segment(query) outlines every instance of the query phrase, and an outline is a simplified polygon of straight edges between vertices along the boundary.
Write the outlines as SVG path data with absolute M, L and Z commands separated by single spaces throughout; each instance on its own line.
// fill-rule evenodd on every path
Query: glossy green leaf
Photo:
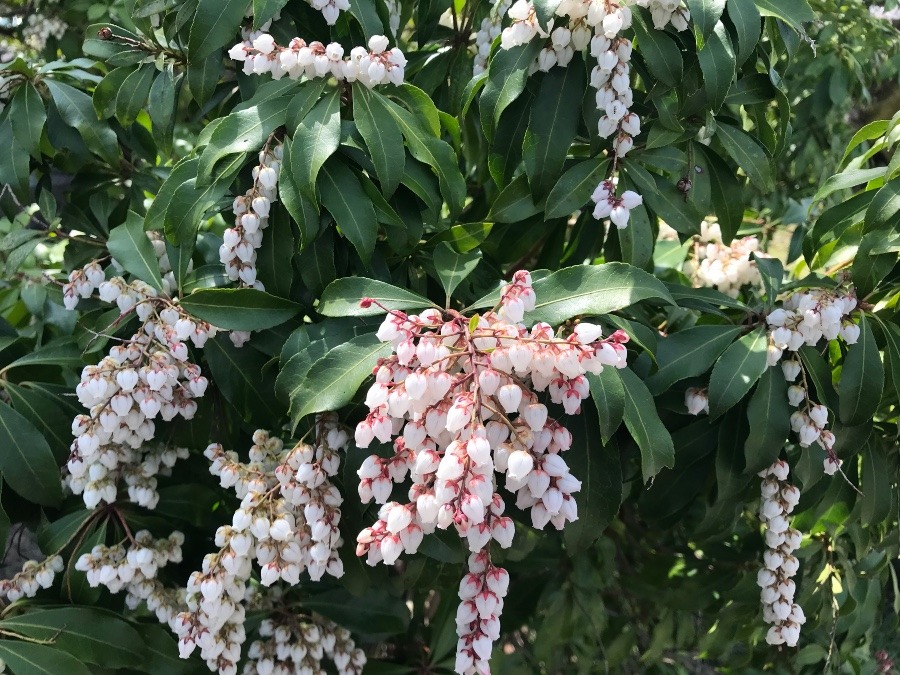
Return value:
M 388 310 L 408 310 L 423 309 L 433 305 L 430 301 L 407 290 L 377 280 L 354 277 L 346 277 L 334 281 L 323 292 L 317 309 L 320 314 L 333 317 L 354 316 L 376 316 Z M 377 301 L 366 307 L 361 307 L 360 302 L 363 297 Z
M 49 90 L 61 118 L 81 135 L 87 147 L 112 166 L 118 166 L 118 144 L 115 132 L 108 125 L 98 123 L 90 96 L 71 86 L 48 78 L 44 82 Z
M 302 307 L 296 303 L 252 288 L 220 289 L 199 289 L 182 299 L 180 305 L 193 316 L 208 322 L 219 329 L 246 331 L 261 330 L 279 325 L 296 315 Z
M 476 249 L 465 253 L 459 253 L 448 243 L 444 242 L 436 245 L 433 256 L 433 260 L 437 274 L 448 297 L 451 297 L 456 288 L 474 271 L 481 261 L 482 257 L 481 251 Z
M 717 126 L 716 136 L 721 142 L 725 150 L 758 188 L 764 190 L 771 189 L 773 181 L 771 162 L 765 151 L 757 140 L 739 128 L 720 122 Z
M 734 80 L 736 69 L 736 58 L 730 38 L 723 23 L 719 21 L 715 25 L 706 42 L 698 54 L 698 58 L 704 81 L 705 90 L 713 112 L 717 112 L 722 106 Z M 696 0 L 705 4 L 712 4 L 712 0 Z
M 681 51 L 676 42 L 665 32 L 646 25 L 643 21 L 637 19 L 637 14 L 633 26 L 637 40 L 635 50 L 645 62 L 652 75 L 664 84 L 674 88 L 681 81 L 683 73 L 683 60 Z
M 586 205 L 597 186 L 606 176 L 609 160 L 605 158 L 593 158 L 575 164 L 563 174 L 551 190 L 547 198 L 545 214 L 548 219 L 568 216 Z
M 147 107 L 147 100 L 155 77 L 157 72 L 155 66 L 151 64 L 142 64 L 125 78 L 116 97 L 115 112 L 116 117 L 123 126 L 129 126 L 135 121 L 140 112 Z
M 676 332 L 660 341 L 656 354 L 659 370 L 646 380 L 646 385 L 652 394 L 659 395 L 678 381 L 703 374 L 710 368 L 719 356 L 734 340 L 740 332 L 740 327 L 727 325 L 701 325 Z
M 356 337 L 333 349 L 313 364 L 307 374 L 305 383 L 291 398 L 291 408 L 294 412 L 292 416 L 295 421 L 313 413 L 339 409 L 350 402 L 364 380 L 371 375 L 373 367 L 379 358 L 386 356 L 391 352 L 391 345 L 380 341 L 374 334 L 365 334 Z
M 166 68 L 156 76 L 149 93 L 147 105 L 147 111 L 153 124 L 151 129 L 153 137 L 163 156 L 171 155 L 172 150 L 174 129 L 177 110 L 176 109 L 181 77 L 176 78 L 173 69 Z
M 623 421 L 625 409 L 625 390 L 616 368 L 606 367 L 598 375 L 588 374 L 587 377 L 590 385 L 591 395 L 597 410 L 601 439 L 604 445 L 608 443 Z
M 405 152 L 401 130 L 397 123 L 390 114 L 379 93 L 357 82 L 353 86 L 353 102 L 354 120 L 370 152 L 383 193 L 387 197 L 391 196 L 400 182 L 405 164 Z
M 0 657 L 5 663 L 7 668 L 15 675 L 59 675 L 63 672 L 67 675 L 91 675 L 91 671 L 76 658 L 64 651 L 45 645 L 22 641 L 2 639 L 0 643 Z
M 726 10 L 728 15 L 735 27 L 737 39 L 736 53 L 737 65 L 740 66 L 749 59 L 755 50 L 761 34 L 761 16 L 753 0 L 728 0 Z
M 7 404 L 0 402 L 0 473 L 7 484 L 17 493 L 31 502 L 49 507 L 58 504 L 62 497 L 59 469 L 47 442 L 36 428 L 24 417 Z
M 35 157 L 40 157 L 40 142 L 47 116 L 44 103 L 35 87 L 30 82 L 24 81 L 15 91 L 9 104 L 8 116 L 12 126 L 13 135 L 20 146 L 29 154 Z
M 766 362 L 768 339 L 766 332 L 761 328 L 757 328 L 732 344 L 715 363 L 710 379 L 709 393 L 710 409 L 710 418 L 715 419 L 738 403 L 758 380 L 767 367 Z
M 199 0 L 190 31 L 188 41 L 188 54 L 192 60 L 203 59 L 211 55 L 219 49 L 239 41 L 239 29 L 249 4 L 248 0 Z
M 303 194 L 315 204 L 317 201 L 315 186 L 319 171 L 327 159 L 337 150 L 340 139 L 340 115 L 339 92 L 335 89 L 325 94 L 300 123 L 293 135 L 292 144 L 294 151 L 290 156 L 291 162 L 289 168 L 293 182 Z
M 845 359 L 838 388 L 839 394 L 839 419 L 844 425 L 855 426 L 871 420 L 879 406 L 884 385 L 884 367 L 867 316 L 861 312 L 859 319 L 860 336 L 857 343 L 849 346 Z
M 365 265 L 369 265 L 378 232 L 377 218 L 372 202 L 366 195 L 356 175 L 342 162 L 332 161 L 322 167 L 318 182 L 322 205 L 331 213 L 343 236 L 353 245 Z
M 643 381 L 628 368 L 619 371 L 624 388 L 625 400 L 624 421 L 628 430 L 641 452 L 642 477 L 645 483 L 653 478 L 665 467 L 673 468 L 675 464 L 675 451 L 671 435 L 660 419 L 652 396 Z
M 111 230 L 107 244 L 110 253 L 122 266 L 127 271 L 139 279 L 149 284 L 158 290 L 162 289 L 162 283 L 158 261 L 153 246 L 144 230 L 142 219 L 137 214 L 131 213 L 127 221 Z
M 492 140 L 497 125 L 504 110 L 524 91 L 529 68 L 536 58 L 541 48 L 540 40 L 532 40 L 526 44 L 507 50 L 499 50 L 491 60 L 487 80 L 479 100 L 481 125 L 488 140 Z
M 783 2 L 780 0 L 754 0 L 756 6 L 763 16 L 773 16 L 784 21 L 793 28 L 800 32 L 803 28 L 802 23 L 814 21 L 817 17 L 806 0 L 792 0 L 789 2 Z
M 786 442 L 790 429 L 790 419 L 791 409 L 788 404 L 787 393 L 788 386 L 780 367 L 770 367 L 763 372 L 747 407 L 747 416 L 749 423 L 749 432 L 744 443 L 744 454 L 747 473 L 755 473 L 771 465 L 778 457 Z

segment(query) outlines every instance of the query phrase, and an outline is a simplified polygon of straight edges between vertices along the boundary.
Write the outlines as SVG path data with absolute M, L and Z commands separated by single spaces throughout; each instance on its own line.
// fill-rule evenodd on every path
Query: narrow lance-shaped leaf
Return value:
M 714 419 L 738 403 L 749 391 L 766 369 L 767 357 L 768 337 L 764 329 L 759 327 L 732 344 L 716 362 L 711 375 L 709 389 L 710 417 Z
M 311 366 L 306 378 L 306 384 L 291 398 L 291 409 L 295 411 L 293 421 L 295 425 L 303 417 L 313 413 L 339 409 L 350 401 L 364 380 L 372 374 L 372 370 L 379 358 L 386 356 L 391 352 L 390 343 L 383 343 L 373 334 L 363 334 L 333 349 Z
M 221 329 L 245 331 L 261 330 L 279 325 L 296 315 L 302 307 L 296 303 L 252 288 L 240 288 L 236 289 L 205 289 L 196 291 L 181 300 L 181 306 L 192 315 Z
M 370 152 L 383 193 L 388 198 L 393 194 L 401 179 L 405 163 L 405 152 L 402 135 L 399 127 L 388 111 L 380 93 L 357 82 L 353 84 L 353 100 L 354 120 Z
M 375 316 L 386 312 L 381 306 L 389 310 L 408 310 L 423 309 L 433 305 L 429 300 L 407 290 L 377 280 L 355 277 L 346 277 L 334 281 L 323 291 L 317 310 L 321 315 L 333 317 L 356 316 Z M 359 304 L 364 297 L 376 301 L 366 306 Z
M 644 482 L 649 481 L 665 467 L 673 468 L 675 461 L 674 445 L 670 434 L 660 419 L 652 396 L 643 381 L 630 369 L 626 368 L 619 371 L 624 390 L 625 400 L 624 420 L 627 428 L 641 451 L 642 463 L 642 474 Z
M 433 257 L 436 272 L 449 298 L 461 282 L 473 272 L 480 262 L 482 257 L 481 251 L 476 249 L 465 253 L 458 253 L 448 242 L 442 242 L 436 246 Z
M 327 93 L 313 108 L 299 124 L 292 138 L 291 164 L 289 168 L 294 184 L 314 203 L 318 202 L 315 190 L 316 179 L 323 164 L 337 149 L 340 141 L 340 115 L 339 94 L 336 89 Z
M 777 458 L 787 439 L 790 429 L 790 418 L 791 410 L 788 404 L 787 393 L 788 386 L 780 367 L 770 367 L 762 374 L 747 407 L 747 416 L 749 423 L 749 431 L 744 444 L 744 453 L 747 471 L 754 474 L 772 464 Z
M 159 265 L 153 246 L 143 228 L 143 219 L 131 211 L 126 222 L 111 230 L 107 245 L 110 254 L 129 272 L 139 279 L 149 284 L 158 290 L 162 289 L 162 282 L 160 274 Z
M 884 367 L 868 320 L 865 314 L 860 314 L 859 324 L 860 334 L 857 343 L 849 347 L 842 370 L 839 385 L 839 419 L 844 425 L 855 426 L 871 420 L 879 405 L 884 384 Z
M 772 187 L 773 182 L 771 162 L 765 151 L 758 141 L 739 128 L 720 122 L 717 127 L 716 137 L 720 139 L 725 150 L 758 188 L 765 190 Z
M 45 439 L 28 420 L 8 405 L 0 401 L 0 472 L 3 478 L 19 495 L 32 502 L 48 506 L 58 504 L 62 496 L 59 471 L 50 448 Z
M 250 3 L 246 0 L 199 0 L 190 30 L 188 42 L 188 52 L 192 61 L 205 58 L 238 37 L 239 28 Z
M 725 325 L 701 325 L 677 332 L 660 341 L 656 355 L 659 368 L 646 382 L 648 389 L 655 395 L 659 395 L 678 381 L 703 374 L 710 368 L 719 356 L 733 341 L 740 331 L 740 327 Z
M 322 202 L 334 219 L 344 237 L 353 245 L 364 264 L 368 266 L 374 249 L 378 231 L 377 217 L 372 202 L 366 195 L 357 177 L 347 165 L 339 161 L 331 161 L 321 168 L 318 184 Z M 296 141 L 291 148 L 296 152 Z
M 625 395 L 624 386 L 615 368 L 606 367 L 597 375 L 589 374 L 587 375 L 593 400 L 597 410 L 601 437 L 604 444 L 608 443 L 611 438 L 623 421 L 625 409 Z

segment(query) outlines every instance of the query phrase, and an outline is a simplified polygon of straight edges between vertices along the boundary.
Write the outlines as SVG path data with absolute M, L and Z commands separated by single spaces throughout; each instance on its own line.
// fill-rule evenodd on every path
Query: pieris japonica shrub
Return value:
M 0 585 L 0 665 L 11 673 L 302 673 L 889 672 L 898 654 L 898 472 L 900 117 L 842 129 L 842 153 L 807 181 L 780 181 L 802 163 L 803 117 L 812 92 L 792 86 L 791 64 L 812 57 L 813 39 L 845 18 L 837 10 L 763 0 L 499 0 L 495 3 L 388 0 L 132 0 L 107 3 L 40 3 L 49 20 L 23 23 L 24 54 L 0 69 L 0 210 L 0 530 L 8 552 Z

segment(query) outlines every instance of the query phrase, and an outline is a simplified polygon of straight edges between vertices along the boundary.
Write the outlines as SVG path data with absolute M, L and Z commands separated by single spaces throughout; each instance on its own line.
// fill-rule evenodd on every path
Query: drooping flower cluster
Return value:
M 685 396 L 685 404 L 689 414 L 697 416 L 703 413 L 709 414 L 709 404 L 708 391 L 705 389 L 694 387 L 686 389 Z
M 279 143 L 269 142 L 259 154 L 259 163 L 252 170 L 253 184 L 246 193 L 235 198 L 232 208 L 235 218 L 234 226 L 226 229 L 223 235 L 223 242 L 219 249 L 219 259 L 224 264 L 228 277 L 233 281 L 240 281 L 241 285 L 265 291 L 262 282 L 258 280 L 256 267 L 257 251 L 262 246 L 263 232 L 268 226 L 272 203 L 278 200 L 277 186 L 283 157 L 283 146 Z
M 855 344 L 859 337 L 860 328 L 849 316 L 856 307 L 857 301 L 854 295 L 818 289 L 813 289 L 799 293 L 794 293 L 780 308 L 768 313 L 767 322 L 769 328 L 768 365 L 773 366 L 779 363 L 785 351 L 796 352 L 805 345 L 814 346 L 822 339 L 831 340 L 841 337 L 847 345 Z M 788 392 L 789 403 L 800 408 L 791 415 L 791 428 L 798 436 L 800 446 L 805 448 L 817 442 L 827 453 L 824 463 L 824 471 L 831 476 L 841 467 L 841 461 L 834 452 L 835 435 L 826 428 L 828 420 L 828 410 L 826 406 L 812 402 L 802 362 L 797 356 L 793 355 L 780 363 L 786 380 L 793 383 L 802 375 L 799 383 L 790 385 Z
M 156 540 L 148 530 L 141 530 L 134 535 L 133 540 L 127 548 L 122 543 L 111 546 L 97 545 L 91 551 L 80 556 L 75 565 L 75 569 L 86 573 L 87 581 L 91 587 L 104 586 L 112 593 L 126 591 L 126 605 L 133 610 L 145 601 L 149 610 L 155 612 L 160 623 L 170 623 L 183 603 L 180 591 L 167 588 L 157 579 L 158 570 L 171 563 L 181 563 L 184 534 L 176 530 L 166 538 Z
M 127 284 L 118 276 L 100 284 L 100 298 L 116 302 L 125 314 L 133 309 L 143 324 L 131 338 L 110 348 L 109 353 L 97 365 L 84 367 L 76 392 L 79 401 L 89 412 L 73 419 L 72 430 L 75 437 L 67 465 L 67 484 L 75 494 L 82 494 L 87 508 L 93 508 L 103 501 L 111 504 L 117 497 L 119 480 L 125 477 L 131 500 L 152 509 L 158 499 L 154 475 L 161 470 L 171 468 L 177 458 L 187 456 L 184 450 L 160 451 L 145 444 L 154 438 L 156 416 L 167 422 L 179 415 L 190 420 L 197 410 L 196 398 L 204 394 L 208 381 L 189 359 L 187 341 L 200 348 L 216 330 L 204 322 L 195 322 L 177 304 L 157 295 L 153 288 L 138 281 Z
M 349 444 L 349 434 L 339 427 L 332 416 L 324 415 L 317 419 L 314 444 L 300 443 L 288 450 L 284 448 L 282 440 L 261 430 L 254 434 L 249 463 L 241 463 L 235 452 L 227 452 L 214 443 L 204 453 L 213 462 L 209 471 L 220 478 L 223 487 L 233 487 L 241 502 L 231 524 L 217 529 L 215 543 L 221 549 L 204 557 L 201 571 L 193 573 L 188 583 L 187 610 L 172 623 L 179 637 L 182 656 L 187 657 L 198 644 L 210 670 L 233 674 L 245 636 L 243 625 L 245 614 L 244 600 L 254 558 L 259 565 L 261 583 L 267 587 L 280 579 L 292 585 L 298 584 L 305 570 L 313 580 L 319 580 L 326 573 L 336 577 L 343 576 L 343 566 L 337 552 L 342 542 L 339 530 L 342 497 L 330 480 L 339 470 L 339 453 Z
M 49 588 L 53 583 L 55 575 L 63 571 L 64 567 L 63 559 L 58 555 L 52 555 L 42 561 L 29 560 L 24 563 L 21 571 L 8 580 L 0 580 L 0 596 L 4 596 L 10 604 L 24 597 L 33 598 L 39 589 Z
M 652 19 L 655 28 L 659 30 L 665 29 L 667 25 L 671 24 L 676 31 L 682 31 L 687 29 L 690 18 L 690 12 L 682 0 L 634 0 L 635 5 L 649 9 Z
M 473 68 L 473 76 L 477 76 L 487 69 L 488 60 L 493 42 L 501 33 L 502 20 L 511 7 L 512 0 L 495 0 L 487 17 L 483 18 L 475 37 L 474 48 L 475 52 Z
M 595 205 L 593 212 L 594 218 L 598 220 L 608 219 L 619 229 L 624 229 L 628 225 L 630 217 L 630 211 L 643 203 L 642 196 L 631 190 L 625 190 L 620 196 L 616 196 L 615 184 L 611 178 L 601 182 L 594 191 L 591 198 Z
M 756 236 L 749 236 L 734 240 L 728 245 L 724 244 L 718 223 L 703 221 L 700 236 L 695 246 L 695 259 L 692 265 L 692 274 L 696 286 L 714 287 L 721 292 L 736 298 L 741 288 L 747 285 L 758 286 L 761 282 L 760 274 L 753 256 L 760 251 L 760 242 Z
M 535 296 L 529 273 L 521 270 L 503 290 L 496 309 L 472 319 L 452 311 L 426 310 L 417 316 L 391 311 L 376 334 L 393 345 L 395 355 L 380 360 L 365 400 L 370 412 L 356 428 L 355 439 L 359 447 L 368 447 L 374 439 L 387 444 L 395 435 L 393 456 L 367 458 L 359 470 L 361 500 L 382 503 L 378 521 L 358 535 L 357 555 L 366 556 L 368 564 L 393 563 L 402 551 L 414 552 L 425 534 L 453 526 L 471 550 L 470 574 L 506 574 L 491 565 L 488 546 L 492 538 L 505 548 L 512 544 L 513 522 L 503 514 L 505 504 L 494 486 L 494 471 L 505 474 L 506 488 L 516 494 L 517 507 L 530 510 L 534 526 L 541 529 L 549 522 L 559 529 L 578 517 L 574 495 L 581 483 L 573 477 L 560 454 L 571 446 L 572 434 L 552 418 L 536 394 L 544 391 L 569 414 L 579 413 L 581 401 L 590 394 L 586 373 L 599 373 L 604 366 L 624 367 L 626 335 L 620 331 L 601 341 L 601 327 L 581 322 L 567 338 L 556 337 L 550 325 L 538 322 L 529 332 L 520 322 L 525 312 L 534 308 Z M 460 609 L 458 657 L 464 665 L 459 672 L 487 672 L 495 621 L 502 607 L 501 594 L 491 591 L 478 607 L 477 618 Z M 409 473 L 412 479 L 408 504 L 389 501 L 393 483 L 402 482 Z M 363 307 L 375 301 L 363 299 Z
M 248 35 L 244 41 L 233 46 L 229 51 L 230 58 L 244 63 L 244 72 L 249 75 L 270 73 L 275 80 L 287 75 L 290 79 L 326 77 L 334 77 L 339 80 L 350 82 L 358 81 L 369 87 L 390 83 L 397 85 L 403 84 L 407 60 L 399 48 L 388 49 L 388 37 L 373 35 L 368 42 L 368 51 L 363 47 L 354 47 L 345 59 L 343 46 L 335 42 L 325 45 L 317 40 L 309 43 L 298 37 L 293 38 L 287 47 L 279 46 L 271 35 L 257 32 Z
M 800 545 L 802 538 L 801 532 L 789 526 L 788 516 L 800 500 L 800 492 L 796 487 L 787 482 L 789 467 L 785 461 L 776 461 L 773 465 L 758 473 L 762 480 L 759 517 L 765 528 L 766 550 L 763 557 L 764 565 L 757 575 L 757 582 L 760 587 L 764 621 L 771 626 L 766 635 L 766 640 L 769 644 L 793 647 L 797 645 L 801 626 L 805 621 L 803 610 L 794 600 L 796 587 L 792 578 L 799 569 L 799 560 L 792 554 Z
M 298 675 L 325 672 L 321 663 L 324 658 L 333 662 L 339 675 L 360 675 L 366 660 L 364 652 L 356 647 L 348 631 L 327 620 L 293 614 L 289 616 L 280 616 L 278 620 L 266 619 L 260 624 L 259 634 L 262 639 L 252 642 L 248 650 L 248 659 L 243 669 L 243 675 Z

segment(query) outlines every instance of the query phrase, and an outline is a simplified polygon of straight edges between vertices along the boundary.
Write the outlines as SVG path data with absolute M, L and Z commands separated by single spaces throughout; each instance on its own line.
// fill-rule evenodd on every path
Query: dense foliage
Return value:
M 862 4 L 764 0 L 553 0 L 478 2 L 371 0 L 77 0 L 1 3 L 0 31 L 9 36 L 0 68 L 0 266 L 0 532 L 12 559 L 25 541 L 41 552 L 0 580 L 0 659 L 12 673 L 296 673 L 892 672 L 900 607 L 900 316 L 900 113 L 894 115 L 899 35 L 891 20 Z

